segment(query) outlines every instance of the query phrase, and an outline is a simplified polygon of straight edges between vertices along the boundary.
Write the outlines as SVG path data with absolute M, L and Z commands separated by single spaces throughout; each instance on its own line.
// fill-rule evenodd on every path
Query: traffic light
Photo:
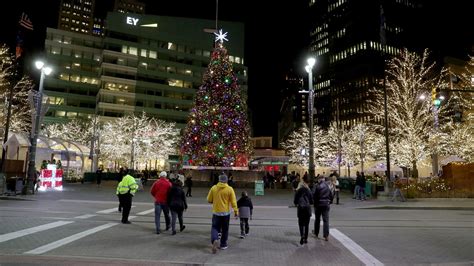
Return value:
M 433 88 L 432 91 L 432 101 L 433 105 L 438 106 L 442 105 L 441 104 L 440 93 L 440 89 L 438 88 Z

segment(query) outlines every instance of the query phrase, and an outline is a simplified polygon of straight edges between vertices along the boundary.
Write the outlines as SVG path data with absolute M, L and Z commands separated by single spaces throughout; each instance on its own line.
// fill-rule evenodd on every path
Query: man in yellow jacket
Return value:
M 224 250 L 228 248 L 227 242 L 230 218 L 231 213 L 230 208 L 231 204 L 233 209 L 236 217 L 238 216 L 238 210 L 237 206 L 235 193 L 232 187 L 227 184 L 229 178 L 224 174 L 219 175 L 219 182 L 211 188 L 208 194 L 207 199 L 209 203 L 212 203 L 213 208 L 213 212 L 211 234 L 212 252 L 216 254 L 218 246 L 219 233 L 221 233 L 220 245 L 220 249 Z
M 138 186 L 136 183 L 135 179 L 126 170 L 125 175 L 122 179 L 122 180 L 118 185 L 117 190 L 117 194 L 119 198 L 120 206 L 122 206 L 122 218 L 121 222 L 124 224 L 129 224 L 131 223 L 128 219 L 132 203 L 132 199 L 133 195 L 137 192 Z

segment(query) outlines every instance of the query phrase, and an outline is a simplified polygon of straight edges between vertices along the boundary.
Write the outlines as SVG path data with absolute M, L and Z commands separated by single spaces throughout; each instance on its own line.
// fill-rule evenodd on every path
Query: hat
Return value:
M 228 182 L 228 178 L 225 174 L 221 174 L 219 177 L 219 182 L 226 183 Z
M 167 175 L 166 171 L 162 171 L 159 175 L 159 177 L 167 177 Z

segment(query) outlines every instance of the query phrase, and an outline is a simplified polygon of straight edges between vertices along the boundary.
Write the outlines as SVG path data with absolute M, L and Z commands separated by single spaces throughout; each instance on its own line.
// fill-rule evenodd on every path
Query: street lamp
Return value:
M 311 57 L 307 59 L 307 64 L 305 67 L 305 69 L 308 74 L 308 90 L 309 98 L 308 96 L 309 105 L 308 103 L 309 115 L 309 170 L 309 179 L 312 181 L 315 175 L 314 154 L 314 147 L 313 118 L 314 106 L 313 108 L 314 102 L 314 91 L 313 84 L 312 69 L 316 62 L 316 58 Z
M 34 179 L 36 172 L 35 162 L 36 158 L 37 139 L 38 139 L 40 124 L 39 126 L 41 113 L 43 97 L 43 91 L 44 77 L 51 74 L 52 68 L 48 66 L 42 61 L 36 61 L 35 64 L 36 68 L 41 71 L 40 77 L 40 81 L 38 95 L 37 99 L 35 103 L 35 118 L 33 128 L 31 135 L 29 155 L 28 176 L 24 189 L 23 194 L 26 194 L 30 185 L 30 181 Z

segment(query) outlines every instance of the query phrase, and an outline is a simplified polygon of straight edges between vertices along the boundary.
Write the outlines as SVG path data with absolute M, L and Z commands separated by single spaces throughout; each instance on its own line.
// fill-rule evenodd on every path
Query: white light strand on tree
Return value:
M 280 144 L 286 152 L 289 157 L 290 162 L 304 167 L 309 167 L 309 130 L 306 126 L 302 126 L 296 130 L 291 133 L 285 141 Z M 322 129 L 315 125 L 313 132 L 314 140 L 314 150 L 315 162 L 319 164 L 324 164 L 325 155 L 327 150 L 327 138 L 325 133 Z
M 388 98 L 388 107 L 389 129 L 391 141 L 391 155 L 395 163 L 400 166 L 411 167 L 417 176 L 417 163 L 422 160 L 429 157 L 431 151 L 429 145 L 429 139 L 434 130 L 433 123 L 433 106 L 431 102 L 431 91 L 435 88 L 445 89 L 447 87 L 446 78 L 446 70 L 436 71 L 435 64 L 428 62 L 429 53 L 425 50 L 422 56 L 404 49 L 398 57 L 395 57 L 390 60 L 386 71 L 386 82 Z M 369 106 L 369 111 L 378 121 L 383 121 L 384 117 L 384 105 L 383 90 L 372 90 L 374 97 Z M 426 100 L 420 100 L 421 95 L 426 96 Z M 438 112 L 442 113 L 443 105 Z

